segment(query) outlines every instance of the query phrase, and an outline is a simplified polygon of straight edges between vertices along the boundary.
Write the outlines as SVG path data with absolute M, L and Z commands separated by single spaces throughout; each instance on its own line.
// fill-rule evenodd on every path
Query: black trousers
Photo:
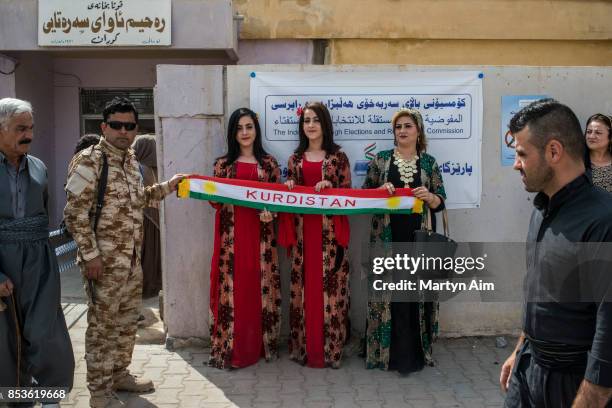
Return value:
M 583 379 L 586 366 L 558 369 L 543 366 L 536 361 L 528 340 L 526 340 L 516 357 L 516 361 L 506 396 L 504 407 L 509 408 L 570 408 L 576 396 L 579 387 Z

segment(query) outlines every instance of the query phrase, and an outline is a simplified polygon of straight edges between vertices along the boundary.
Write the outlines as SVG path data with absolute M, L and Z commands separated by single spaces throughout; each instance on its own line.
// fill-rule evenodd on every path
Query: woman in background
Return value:
M 612 193 L 612 120 L 609 116 L 601 114 L 595 114 L 588 119 L 585 133 L 586 143 L 589 151 L 590 167 L 592 174 L 593 184 Z
M 266 210 L 259 210 L 227 204 L 213 203 L 216 210 L 215 239 L 210 278 L 210 322 L 211 346 L 210 365 L 219 368 L 238 368 L 255 364 L 262 355 L 268 361 L 277 356 L 281 317 L 280 278 L 272 214 Z M 263 149 L 260 127 L 256 114 L 247 108 L 241 108 L 232 113 L 228 123 L 227 140 L 228 150 L 226 154 L 215 161 L 214 170 L 215 177 L 275 183 L 280 182 L 280 171 L 276 160 Z
M 148 207 L 144 209 L 143 233 L 143 242 L 141 255 L 141 259 L 143 274 L 143 298 L 149 298 L 158 295 L 162 288 L 161 257 L 159 219 L 159 208 L 157 202 L 154 207 Z M 136 158 L 139 163 L 144 186 L 147 187 L 156 184 L 158 179 L 157 172 L 156 145 L 155 135 L 138 135 L 134 142 L 133 147 Z

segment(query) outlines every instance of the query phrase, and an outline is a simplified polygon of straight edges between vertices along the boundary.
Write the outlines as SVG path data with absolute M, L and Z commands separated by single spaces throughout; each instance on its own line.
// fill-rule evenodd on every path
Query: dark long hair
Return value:
M 599 122 L 604 124 L 608 129 L 608 150 L 612 155 L 612 118 L 606 115 L 598 113 L 589 117 L 586 122 L 584 135 L 585 135 L 584 143 L 586 148 L 585 155 L 585 167 L 588 169 L 592 169 L 592 164 L 590 158 L 590 150 L 586 142 L 586 133 L 588 129 L 589 124 L 593 121 Z
M 317 116 L 321 125 L 323 136 L 322 148 L 328 154 L 336 153 L 341 147 L 333 141 L 333 126 L 331 116 L 326 106 L 320 102 L 307 102 L 305 105 L 299 118 L 299 144 L 295 151 L 295 155 L 302 156 L 308 147 L 309 145 L 309 141 L 304 131 L 304 113 L 306 109 L 312 110 Z
M 226 154 L 220 158 L 228 160 L 226 164 L 228 166 L 234 163 L 240 155 L 240 146 L 236 138 L 240 119 L 245 116 L 249 116 L 253 121 L 255 128 L 256 134 L 253 146 L 253 152 L 256 159 L 260 166 L 262 166 L 264 157 L 268 155 L 267 154 L 262 145 L 261 128 L 256 114 L 251 110 L 247 108 L 239 108 L 233 112 L 229 119 L 227 131 L 227 142 L 228 150 Z

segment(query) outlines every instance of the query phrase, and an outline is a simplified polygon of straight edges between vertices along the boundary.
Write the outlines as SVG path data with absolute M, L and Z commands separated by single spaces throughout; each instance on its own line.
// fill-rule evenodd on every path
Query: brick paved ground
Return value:
M 405 407 L 499 407 L 502 403 L 502 396 L 497 385 L 500 363 L 510 351 L 496 348 L 492 338 L 464 338 L 455 340 L 444 339 L 437 343 L 434 350 L 437 366 L 402 378 L 396 373 L 364 369 L 363 360 L 354 355 L 345 359 L 340 369 L 310 369 L 291 362 L 285 349 L 279 360 L 268 364 L 262 361 L 257 365 L 239 370 L 225 371 L 207 367 L 208 349 L 188 348 L 170 352 L 162 345 L 136 345 L 131 371 L 150 377 L 156 384 L 155 392 L 138 396 L 126 394 L 119 395 L 131 407 L 204 407 L 208 408 L 237 407 Z M 77 363 L 75 377 L 75 387 L 68 400 L 61 405 L 70 407 L 87 407 L 89 395 L 85 385 L 84 336 L 86 321 L 83 315 L 70 330 Z
M 434 347 L 434 356 L 437 361 L 436 367 L 427 367 L 420 372 L 401 378 L 397 373 L 365 369 L 363 360 L 353 351 L 344 359 L 341 369 L 312 369 L 301 366 L 289 360 L 287 350 L 281 350 L 281 359 L 270 363 L 263 361 L 254 366 L 238 370 L 226 371 L 208 367 L 208 350 L 203 348 L 186 348 L 171 352 L 161 344 L 159 324 L 140 329 L 131 369 L 134 373 L 144 375 L 152 379 L 156 386 L 155 392 L 142 395 L 119 394 L 129 407 L 223 408 L 228 407 L 310 407 L 314 408 L 335 407 L 498 407 L 502 405 L 503 398 L 497 382 L 500 366 L 510 351 L 496 348 L 492 338 L 441 339 Z M 80 294 L 80 284 L 64 278 L 63 287 L 65 312 L 69 326 L 76 360 L 75 385 L 69 399 L 61 404 L 66 407 L 88 407 L 89 394 L 86 387 L 86 368 L 84 358 L 84 335 L 86 327 L 85 305 Z M 145 314 L 150 318 L 152 314 L 150 308 Z M 149 306 L 155 305 L 155 301 L 148 301 Z M 348 350 L 356 350 L 353 344 Z M 516 339 L 509 339 L 511 345 Z

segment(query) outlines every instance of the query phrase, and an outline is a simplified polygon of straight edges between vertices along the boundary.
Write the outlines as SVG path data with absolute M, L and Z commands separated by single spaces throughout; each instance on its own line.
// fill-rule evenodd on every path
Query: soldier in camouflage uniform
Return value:
M 113 407 L 122 405 L 113 391 L 117 390 L 144 392 L 155 388 L 150 380 L 136 377 L 128 372 L 134 346 L 142 289 L 141 249 L 143 232 L 143 209 L 151 203 L 162 199 L 176 188 L 183 175 L 175 175 L 170 181 L 144 188 L 140 171 L 133 151 L 130 147 L 136 135 L 138 116 L 133 104 L 125 98 L 115 98 L 106 106 L 101 127 L 104 136 L 97 145 L 82 151 L 73 161 L 66 184 L 67 200 L 64 215 L 66 225 L 78 245 L 78 261 L 85 278 L 94 280 L 93 293 L 90 285 L 85 285 L 89 296 L 86 338 L 87 381 L 91 396 L 90 407 Z M 102 208 L 97 228 L 93 231 L 93 222 L 97 200 L 97 189 L 103 161 L 104 153 L 108 162 L 108 179 Z

